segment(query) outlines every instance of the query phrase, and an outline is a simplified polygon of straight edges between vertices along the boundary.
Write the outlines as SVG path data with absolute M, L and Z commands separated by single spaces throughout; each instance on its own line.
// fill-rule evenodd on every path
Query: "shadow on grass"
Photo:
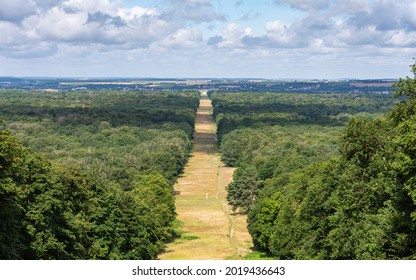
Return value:
M 172 225 L 171 233 L 171 237 L 168 239 L 166 243 L 169 243 L 176 242 L 180 243 L 185 240 L 187 241 L 199 239 L 201 238 L 197 236 L 186 235 L 187 232 L 184 232 L 181 228 L 183 224 L 183 222 L 179 220 L 175 220 Z
M 270 255 L 265 252 L 257 251 L 252 251 L 246 255 L 243 259 L 246 260 L 275 260 L 275 258 L 274 258 Z

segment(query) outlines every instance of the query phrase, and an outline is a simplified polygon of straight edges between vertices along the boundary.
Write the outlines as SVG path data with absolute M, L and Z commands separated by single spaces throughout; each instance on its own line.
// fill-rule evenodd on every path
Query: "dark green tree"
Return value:
M 24 210 L 22 206 L 22 201 L 23 195 L 19 180 L 22 163 L 26 153 L 24 149 L 16 139 L 10 135 L 10 131 L 4 130 L 0 130 L 0 222 L 0 259 L 21 259 L 23 253 L 26 249 L 25 239 L 23 226 L 21 222 L 24 214 Z
M 263 183 L 261 180 L 258 180 L 257 172 L 254 166 L 245 165 L 238 168 L 233 176 L 233 180 L 227 187 L 228 194 L 227 195 L 227 199 L 232 206 L 233 210 L 244 213 L 248 211 L 255 202 L 259 191 L 262 187 Z

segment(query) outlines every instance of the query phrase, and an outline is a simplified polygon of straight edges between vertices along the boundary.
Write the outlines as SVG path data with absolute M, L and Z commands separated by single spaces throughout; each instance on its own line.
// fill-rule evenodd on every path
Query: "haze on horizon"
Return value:
M 304 79 L 373 78 L 396 78 L 408 75 L 412 59 L 416 54 L 416 2 L 412 0 L 397 1 L 393 0 L 228 0 L 17 0 L 0 0 L 0 76 L 98 77 L 235 78 L 266 78 L 271 79 L 294 78 Z

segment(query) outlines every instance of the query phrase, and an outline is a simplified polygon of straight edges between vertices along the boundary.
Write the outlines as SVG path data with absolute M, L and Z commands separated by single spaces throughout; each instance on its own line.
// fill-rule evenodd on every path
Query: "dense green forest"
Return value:
M 245 128 L 249 127 L 256 128 L 267 126 L 268 127 L 275 125 L 283 126 L 304 125 L 335 126 L 343 126 L 354 116 L 360 116 L 366 118 L 373 118 L 381 115 L 391 109 L 395 101 L 387 94 L 307 94 L 285 93 L 251 92 L 240 92 L 236 93 L 215 91 L 209 93 L 214 107 L 214 113 L 218 127 L 218 135 L 220 140 L 227 133 L 238 128 Z
M 416 193 L 415 189 L 416 139 L 416 64 L 411 68 L 415 77 L 402 79 L 394 85 L 395 99 L 386 95 L 309 95 L 258 93 L 236 93 L 214 92 L 210 94 L 214 105 L 223 160 L 229 165 L 239 167 L 234 174 L 233 182 L 228 186 L 228 198 L 235 211 L 248 213 L 248 227 L 256 248 L 278 259 L 416 259 Z
M 5 90 L 0 92 L 0 187 L 0 259 L 154 259 L 163 250 L 165 242 L 169 241 L 174 233 L 172 225 L 176 217 L 172 186 L 184 166 L 192 145 L 192 136 L 199 99 L 198 92 L 159 92 L 155 93 L 110 91 L 67 92 L 50 92 Z
M 416 259 L 416 64 L 412 66 L 413 77 L 402 78 L 394 86 L 395 95 L 311 94 L 252 92 L 209 92 L 213 104 L 222 159 L 227 165 L 237 167 L 227 197 L 235 212 L 248 214 L 248 227 L 256 248 L 277 259 Z M 4 90 L 0 92 L 0 252 L 0 259 L 155 259 L 174 236 L 175 206 L 172 187 L 189 156 L 199 98 L 198 92 L 63 91 L 59 92 Z

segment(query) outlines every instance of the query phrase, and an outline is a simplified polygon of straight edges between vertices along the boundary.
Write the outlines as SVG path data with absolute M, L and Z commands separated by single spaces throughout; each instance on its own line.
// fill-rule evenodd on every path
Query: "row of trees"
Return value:
M 402 103 L 383 119 L 372 120 L 352 119 L 340 140 L 340 155 L 334 159 L 310 165 L 293 173 L 283 182 L 279 176 L 268 182 L 259 195 L 258 203 L 249 211 L 249 229 L 257 246 L 279 258 L 316 259 L 415 259 L 416 239 L 416 204 L 414 182 L 414 163 L 415 159 L 414 136 L 416 102 L 413 99 Z
M 196 92 L 185 93 L 99 92 L 63 92 L 59 93 L 4 91 L 0 93 L 0 108 L 4 122 L 0 131 L 0 215 L 2 223 L 0 227 L 0 259 L 154 259 L 164 249 L 164 245 L 175 234 L 172 225 L 176 217 L 172 185 L 185 163 L 191 147 L 190 133 L 193 128 L 194 116 L 199 100 Z M 157 118 L 147 111 L 154 112 L 163 117 Z M 147 113 L 138 115 L 138 111 Z
M 223 135 L 237 128 L 245 128 L 249 127 L 256 128 L 263 126 L 271 126 L 275 125 L 286 126 L 303 124 L 326 126 L 344 126 L 354 115 L 361 114 L 366 117 L 372 117 L 379 116 L 389 110 L 396 101 L 391 99 L 391 95 L 373 94 L 360 95 L 356 94 L 306 94 L 284 93 L 252 92 L 239 92 L 235 93 L 225 92 L 210 92 L 210 96 L 214 107 L 213 113 L 217 123 L 219 140 L 221 140 Z
M 280 259 L 412 259 L 416 257 L 416 200 L 414 183 L 416 154 L 415 142 L 416 116 L 416 65 L 411 69 L 415 77 L 402 79 L 395 86 L 396 96 L 405 98 L 382 118 L 368 119 L 353 117 L 344 128 L 337 128 L 341 135 L 336 138 L 334 127 L 321 125 L 321 136 L 308 125 L 287 125 L 262 128 L 236 129 L 222 137 L 221 147 L 227 163 L 238 167 L 234 177 L 234 182 L 229 185 L 229 199 L 236 211 L 248 212 L 248 227 L 256 247 Z M 290 135 L 291 130 L 296 131 L 296 137 L 284 135 Z M 243 109 L 245 100 L 240 98 L 240 105 Z M 221 102 L 226 103 L 224 95 Z M 251 100 L 257 97 L 252 95 Z

